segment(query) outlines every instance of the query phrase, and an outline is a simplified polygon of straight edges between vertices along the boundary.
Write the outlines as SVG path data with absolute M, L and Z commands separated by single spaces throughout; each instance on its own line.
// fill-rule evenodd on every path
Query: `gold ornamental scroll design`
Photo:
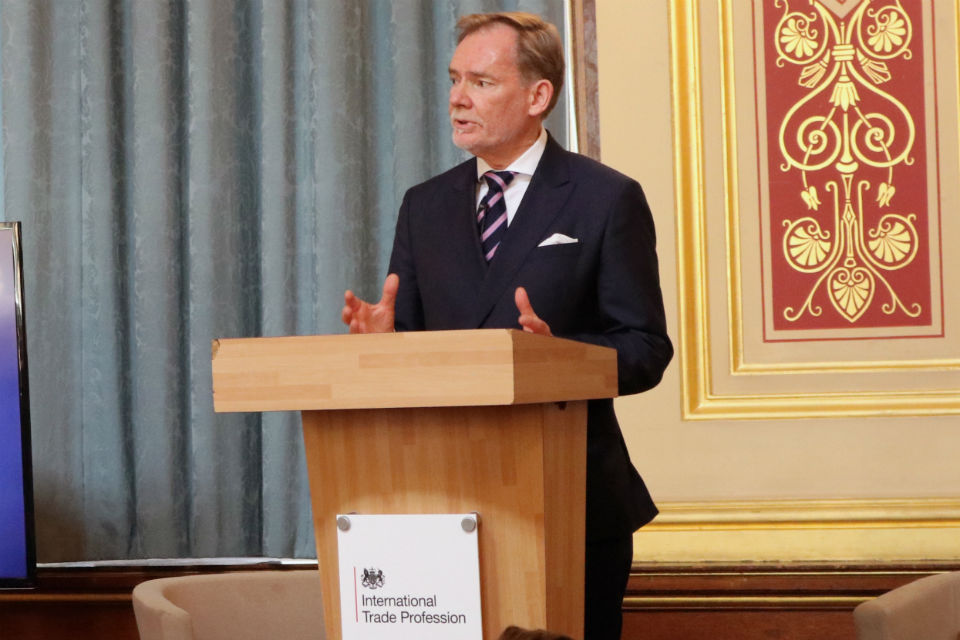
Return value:
M 862 372 L 877 373 L 937 372 L 951 377 L 960 367 L 956 358 L 795 362 L 757 364 L 744 362 L 741 310 L 740 244 L 738 240 L 740 208 L 737 133 L 738 104 L 735 99 L 735 8 L 742 6 L 734 0 L 723 0 L 716 5 L 719 48 L 702 52 L 701 20 L 710 16 L 710 9 L 697 0 L 669 0 L 670 56 L 670 78 L 673 130 L 674 195 L 677 205 L 677 274 L 679 291 L 677 340 L 679 347 L 682 419 L 695 421 L 960 415 L 960 395 L 951 381 L 936 389 L 905 389 L 898 391 L 867 389 L 840 389 L 830 393 L 803 391 L 773 393 L 758 389 L 735 392 L 718 390 L 715 378 L 715 360 L 721 357 L 709 314 L 708 249 L 716 250 L 716 234 L 710 232 L 708 202 L 715 201 L 708 195 L 707 184 L 711 169 L 707 149 L 707 123 L 713 113 L 705 109 L 705 82 L 709 92 L 713 77 L 703 78 L 704 60 L 720 57 L 721 129 L 725 231 L 731 344 L 731 372 L 755 376 L 788 375 L 813 372 L 855 376 Z M 944 0 L 952 17 L 945 35 L 960 34 L 960 0 Z M 959 73 L 957 56 L 950 61 L 952 73 Z M 960 84 L 954 102 L 960 107 Z
M 807 0 L 810 8 L 792 9 L 789 0 L 774 0 L 774 5 L 784 11 L 771 37 L 776 47 L 778 68 L 799 67 L 797 83 L 807 91 L 789 109 L 779 125 L 780 170 L 785 173 L 798 170 L 802 187 L 797 194 L 811 215 L 783 220 L 782 254 L 790 268 L 815 280 L 799 304 L 782 309 L 783 317 L 793 323 L 805 315 L 820 316 L 824 309 L 814 299 L 823 290 L 837 313 L 849 323 L 857 323 L 882 291 L 881 311 L 887 315 L 900 313 L 916 319 L 923 309 L 918 302 L 904 302 L 885 274 L 904 268 L 914 261 L 921 242 L 916 226 L 917 214 L 890 211 L 896 191 L 895 168 L 911 164 L 916 129 L 912 115 L 902 101 L 880 88 L 892 78 L 887 62 L 896 58 L 911 59 L 912 22 L 899 0 L 878 7 L 870 0 L 841 5 L 844 10 L 822 0 Z M 861 175 L 864 166 L 885 171 L 885 180 L 875 184 Z M 881 108 L 866 109 L 862 96 L 869 92 L 880 99 Z M 871 225 L 865 215 L 869 206 L 884 213 Z M 830 201 L 833 215 L 821 215 L 821 196 Z

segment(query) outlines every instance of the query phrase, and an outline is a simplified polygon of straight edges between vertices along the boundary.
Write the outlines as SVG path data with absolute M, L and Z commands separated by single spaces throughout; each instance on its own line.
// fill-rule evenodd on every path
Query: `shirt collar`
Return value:
M 545 150 L 547 141 L 547 132 L 545 128 L 541 127 L 540 135 L 536 141 L 522 154 L 507 167 L 502 170 L 529 176 L 533 175 Z M 477 160 L 477 177 L 478 183 L 482 178 L 483 174 L 492 169 L 486 161 L 478 157 Z

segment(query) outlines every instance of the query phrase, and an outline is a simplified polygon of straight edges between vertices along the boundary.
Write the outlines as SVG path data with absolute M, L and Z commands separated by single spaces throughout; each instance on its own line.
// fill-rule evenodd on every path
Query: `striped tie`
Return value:
M 504 190 L 512 180 L 515 174 L 508 171 L 488 171 L 482 175 L 487 182 L 488 190 L 481 201 L 478 210 L 477 217 L 480 233 L 482 249 L 484 254 L 485 260 L 489 263 L 493 257 L 502 239 L 507 227 L 507 212 L 504 200 Z

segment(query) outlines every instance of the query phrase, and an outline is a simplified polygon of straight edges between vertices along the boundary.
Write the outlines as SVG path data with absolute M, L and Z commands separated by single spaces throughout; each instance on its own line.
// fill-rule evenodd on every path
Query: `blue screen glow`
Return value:
M 20 394 L 15 299 L 15 275 L 11 249 L 13 245 L 13 230 L 0 228 L 0 579 L 26 579 L 28 575 L 28 552 L 25 521 L 24 480 L 22 457 Z

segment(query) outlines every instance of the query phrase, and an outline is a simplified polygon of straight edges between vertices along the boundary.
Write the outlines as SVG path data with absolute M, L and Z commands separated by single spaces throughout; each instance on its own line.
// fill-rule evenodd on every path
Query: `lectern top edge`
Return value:
M 216 412 L 345 409 L 513 404 L 613 397 L 617 394 L 616 351 L 605 347 L 507 329 L 480 329 L 476 330 L 408 332 L 385 334 L 298 336 L 220 339 L 212 342 L 214 405 Z

